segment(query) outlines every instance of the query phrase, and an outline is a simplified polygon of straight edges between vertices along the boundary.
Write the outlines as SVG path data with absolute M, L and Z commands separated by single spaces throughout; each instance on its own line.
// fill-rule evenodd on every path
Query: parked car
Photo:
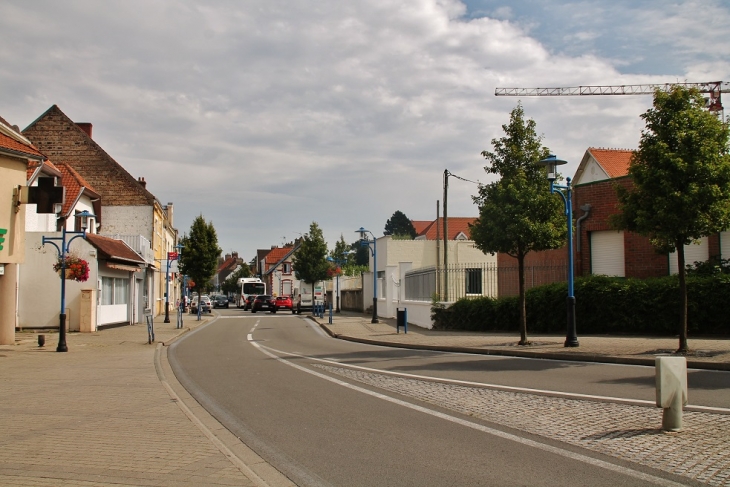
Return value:
M 200 303 L 201 313 L 207 312 L 211 313 L 212 308 L 211 301 L 208 295 L 202 295 L 200 298 Z M 190 310 L 190 314 L 198 314 L 198 305 L 199 299 L 196 295 L 191 303 Z
M 223 295 L 217 295 L 213 300 L 213 307 L 216 308 L 229 308 L 229 301 L 227 296 Z
M 275 298 L 274 308 L 273 312 L 275 313 L 280 309 L 286 309 L 291 310 L 293 314 L 295 311 L 293 306 L 293 302 L 291 296 L 279 296 Z
M 269 310 L 270 312 L 274 312 L 275 304 L 275 300 L 272 296 L 268 295 L 258 295 L 255 299 L 252 304 L 252 313 L 256 313 L 258 311 Z
M 257 296 L 255 295 L 250 295 L 246 297 L 243 308 L 244 308 L 244 311 L 253 309 L 252 308 L 252 306 L 254 301 Z
M 236 296 L 232 294 L 228 298 L 228 303 L 231 304 L 235 304 L 236 302 Z

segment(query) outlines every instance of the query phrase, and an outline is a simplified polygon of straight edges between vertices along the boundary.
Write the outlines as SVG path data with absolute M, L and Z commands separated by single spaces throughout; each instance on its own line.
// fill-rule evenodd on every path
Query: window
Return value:
M 292 272 L 292 270 L 291 263 L 283 263 L 283 274 L 291 274 Z
M 102 277 L 102 290 L 101 305 L 113 305 L 113 298 L 114 278 Z
M 482 269 L 478 268 L 466 268 L 465 271 L 465 280 L 466 294 L 473 294 L 482 295 Z
M 129 279 L 105 277 L 102 278 L 101 305 L 120 305 L 128 303 L 129 293 Z

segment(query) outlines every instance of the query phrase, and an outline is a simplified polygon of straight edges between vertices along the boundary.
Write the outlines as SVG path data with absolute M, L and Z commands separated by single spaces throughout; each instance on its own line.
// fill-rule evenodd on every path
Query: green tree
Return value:
M 222 250 L 218 245 L 217 235 L 212 223 L 206 222 L 202 215 L 196 217 L 191 226 L 189 235 L 182 238 L 180 242 L 183 246 L 180 264 L 181 272 L 191 278 L 195 283 L 195 290 L 201 295 L 204 287 L 214 275 L 217 269 L 218 258 Z
M 390 235 L 404 237 L 409 237 L 413 240 L 416 236 L 416 231 L 410 219 L 401 211 L 398 210 L 387 220 L 384 231 L 384 235 Z
M 366 266 L 369 270 L 369 265 L 370 251 L 367 246 L 363 246 L 360 240 L 358 240 L 351 244 L 350 245 L 350 249 L 354 251 L 353 257 L 354 259 L 354 265 L 359 266 Z
M 648 237 L 656 250 L 662 253 L 677 251 L 680 295 L 679 342 L 678 353 L 687 353 L 689 349 L 687 341 L 687 297 L 684 246 L 701 238 L 727 229 L 730 224 L 730 156 L 728 152 L 728 127 L 714 115 L 704 109 L 705 101 L 698 91 L 675 85 L 669 92 L 655 91 L 653 107 L 641 115 L 646 124 L 641 137 L 638 150 L 633 155 L 629 170 L 633 183 L 633 189 L 618 188 L 619 212 L 612 219 L 615 228 L 629 230 Z
M 549 155 L 549 150 L 542 146 L 542 137 L 537 136 L 535 129 L 536 123 L 531 119 L 525 121 L 523 107 L 519 104 L 512 110 L 509 124 L 502 126 L 506 136 L 491 141 L 495 152 L 482 151 L 482 155 L 489 161 L 484 171 L 501 176 L 498 181 L 480 187 L 478 196 L 472 197 L 479 208 L 479 218 L 471 227 L 471 235 L 477 247 L 485 253 L 502 252 L 516 258 L 518 263 L 519 295 L 520 345 L 528 345 L 527 332 L 524 263 L 525 256 L 530 252 L 558 248 L 564 244 L 567 232 L 563 203 L 558 195 L 551 194 L 543 169 L 537 162 Z
M 226 293 L 229 294 L 240 292 L 240 288 L 237 283 L 237 279 L 244 277 L 250 277 L 251 273 L 249 265 L 243 262 L 239 268 L 228 276 L 224 281 L 221 286 L 221 290 Z
M 292 257 L 296 278 L 312 285 L 312 296 L 314 296 L 314 284 L 318 281 L 323 280 L 327 278 L 327 272 L 330 266 L 326 259 L 327 255 L 327 245 L 324 239 L 322 231 L 316 222 L 312 222 L 310 226 L 309 233 L 305 234 L 302 238 L 300 247 Z

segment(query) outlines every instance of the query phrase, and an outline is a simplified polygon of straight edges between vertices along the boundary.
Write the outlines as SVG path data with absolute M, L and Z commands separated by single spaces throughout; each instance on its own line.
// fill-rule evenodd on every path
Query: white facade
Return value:
M 706 262 L 709 258 L 709 246 L 707 237 L 704 237 L 694 244 L 685 245 L 684 249 L 685 261 L 685 265 L 691 265 L 695 262 Z M 675 251 L 669 254 L 669 268 L 670 274 L 678 274 L 678 259 Z
M 390 236 L 384 236 L 377 239 L 377 281 L 378 315 L 387 318 L 395 318 L 397 309 L 407 307 L 409 323 L 428 328 L 432 327 L 430 316 L 430 302 L 410 301 L 405 300 L 405 287 L 401 285 L 405 280 L 406 271 L 427 267 L 434 267 L 443 260 L 443 241 L 427 240 L 404 240 L 394 239 Z M 448 265 L 467 264 L 490 264 L 496 266 L 498 256 L 484 253 L 476 248 L 473 241 L 465 240 L 449 240 L 448 245 Z M 363 302 L 367 308 L 373 299 L 373 257 L 371 252 L 370 259 L 370 272 L 363 274 Z

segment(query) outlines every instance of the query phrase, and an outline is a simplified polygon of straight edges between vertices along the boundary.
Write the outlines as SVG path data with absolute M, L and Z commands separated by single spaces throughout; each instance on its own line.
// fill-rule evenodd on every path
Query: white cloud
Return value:
M 94 123 L 94 138 L 134 176 L 145 176 L 150 190 L 162 201 L 174 201 L 177 227 L 184 232 L 199 213 L 214 221 L 222 247 L 252 258 L 254 251 L 306 232 L 311 221 L 317 221 L 332 244 L 342 232 L 348 241 L 355 239 L 354 229 L 364 225 L 378 234 L 395 209 L 415 219 L 435 218 L 435 201 L 442 199 L 441 178 L 444 168 L 468 179 L 486 181 L 481 153 L 497 137 L 518 99 L 494 97 L 495 86 L 563 86 L 673 81 L 650 72 L 626 75 L 617 68 L 645 57 L 664 42 L 677 47 L 682 66 L 669 74 L 679 79 L 698 75 L 728 79 L 727 8 L 717 1 L 704 8 L 687 1 L 663 10 L 632 10 L 614 2 L 550 3 L 550 12 L 575 14 L 558 41 L 575 45 L 550 44 L 538 35 L 545 26 L 512 7 L 491 8 L 492 17 L 470 18 L 464 4 L 455 0 L 349 1 L 294 2 L 280 0 L 197 2 L 156 1 L 70 2 L 11 0 L 0 4 L 0 57 L 0 116 L 24 127 L 54 103 L 75 120 Z M 526 114 L 535 119 L 547 145 L 575 167 L 588 146 L 635 147 L 641 127 L 639 116 L 650 104 L 650 97 L 523 98 Z M 643 38 L 651 49 L 603 54 L 598 44 L 612 29 L 618 42 L 630 32 Z M 452 183 L 449 203 L 451 215 L 476 215 L 470 196 L 477 191 L 473 184 Z M 608 25 L 594 14 L 603 11 L 622 22 Z M 710 60 L 694 56 L 703 47 L 718 52 Z

